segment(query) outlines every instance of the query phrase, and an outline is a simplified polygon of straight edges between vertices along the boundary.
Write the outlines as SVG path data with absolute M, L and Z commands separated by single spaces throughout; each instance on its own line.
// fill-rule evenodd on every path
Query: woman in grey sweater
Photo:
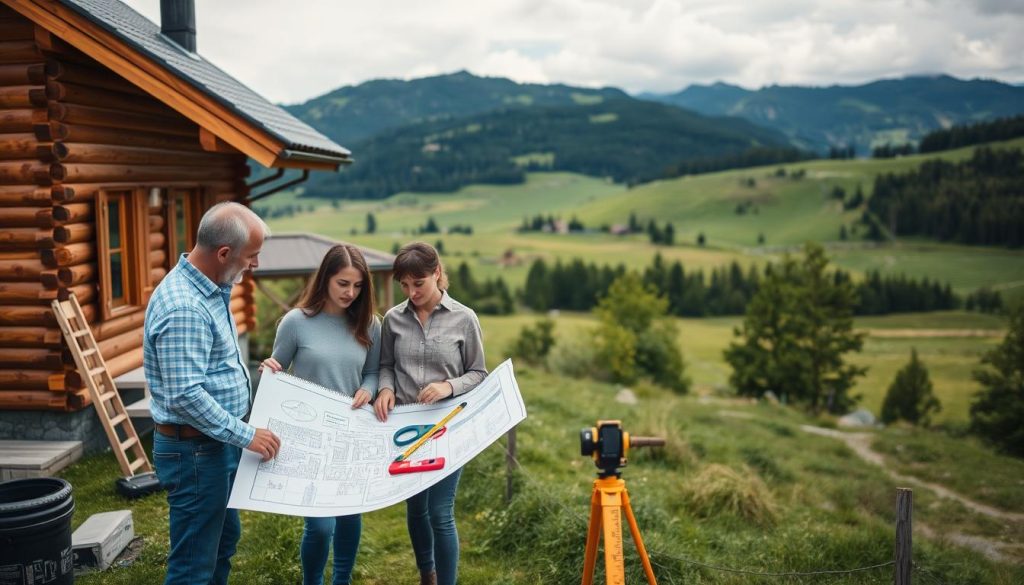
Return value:
M 272 357 L 266 359 L 261 366 L 276 372 L 291 368 L 294 375 L 353 398 L 353 409 L 367 404 L 375 397 L 378 387 L 381 322 L 374 313 L 372 278 L 364 258 L 358 248 L 350 245 L 336 245 L 329 250 L 296 306 L 282 318 L 277 330 Z M 334 555 L 333 584 L 349 585 L 361 534 L 361 514 L 330 518 L 307 517 L 300 551 L 304 585 L 321 585 L 332 539 Z

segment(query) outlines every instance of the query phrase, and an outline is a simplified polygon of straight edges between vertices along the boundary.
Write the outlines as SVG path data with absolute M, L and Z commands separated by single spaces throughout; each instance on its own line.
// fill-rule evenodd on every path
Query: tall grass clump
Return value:
M 724 515 L 736 517 L 763 526 L 774 524 L 778 516 L 777 506 L 769 489 L 759 477 L 750 469 L 745 467 L 742 473 L 722 464 L 709 464 L 696 475 L 683 483 L 681 495 L 682 500 L 691 513 L 698 517 L 709 518 Z
M 545 583 L 570 583 L 578 580 L 583 556 L 583 545 L 586 535 L 588 509 L 583 506 L 577 494 L 570 494 L 563 490 L 541 489 L 532 482 L 525 482 L 507 507 L 487 509 L 477 514 L 476 519 L 486 526 L 483 542 L 478 547 L 487 554 L 500 555 L 520 561 L 520 569 Z

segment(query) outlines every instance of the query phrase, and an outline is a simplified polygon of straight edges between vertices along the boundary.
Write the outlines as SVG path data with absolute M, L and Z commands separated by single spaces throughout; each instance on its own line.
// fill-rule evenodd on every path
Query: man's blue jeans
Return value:
M 345 516 L 331 517 L 306 517 L 300 552 L 303 575 L 303 585 L 322 585 L 324 571 L 333 539 L 334 559 L 332 585 L 349 585 L 361 535 L 361 514 L 354 514 Z
M 241 530 L 238 510 L 227 510 L 228 498 L 241 453 L 240 448 L 205 438 L 181 439 L 169 437 L 154 431 L 154 462 L 158 478 L 166 490 L 169 505 L 170 545 L 165 585 L 222 585 L 227 584 L 231 558 L 235 553 Z
M 457 488 L 462 469 L 461 468 L 440 482 L 407 500 L 407 522 L 417 566 L 421 572 L 437 571 L 437 585 L 456 585 L 459 555 L 459 540 L 454 517 L 454 505 Z

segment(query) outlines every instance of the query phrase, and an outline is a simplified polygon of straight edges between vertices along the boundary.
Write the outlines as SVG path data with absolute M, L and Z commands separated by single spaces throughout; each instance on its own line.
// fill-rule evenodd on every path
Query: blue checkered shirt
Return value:
M 144 372 L 151 394 L 151 412 L 154 423 L 189 424 L 211 438 L 244 448 L 253 440 L 255 429 L 240 419 L 248 413 L 250 383 L 247 370 L 242 361 L 234 320 L 230 311 L 231 285 L 218 286 L 203 274 L 182 255 L 176 267 L 169 272 L 154 291 L 146 310 L 144 330 Z

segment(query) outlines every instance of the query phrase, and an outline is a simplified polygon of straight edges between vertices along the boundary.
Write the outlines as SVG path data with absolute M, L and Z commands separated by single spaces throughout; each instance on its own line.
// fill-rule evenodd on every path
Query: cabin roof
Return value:
M 189 52 L 162 34 L 159 26 L 118 0 L 58 0 L 59 4 L 96 26 L 137 54 L 123 54 L 131 63 L 141 56 L 214 101 L 273 140 L 277 157 L 259 156 L 247 148 L 244 140 L 221 134 L 218 124 L 194 118 L 170 101 L 163 94 L 169 91 L 165 83 L 158 92 L 130 76 L 129 80 L 178 111 L 218 137 L 266 166 L 329 168 L 352 162 L 350 152 L 278 106 L 270 102 L 198 54 Z M 5 1 L 17 9 L 28 7 L 27 16 L 64 41 L 124 75 L 123 64 L 95 50 L 94 40 L 120 56 L 116 46 L 111 46 L 99 31 L 86 27 L 74 26 L 79 23 L 68 13 L 48 7 L 53 3 L 37 0 Z M 72 25 L 71 31 L 62 25 Z
M 307 275 L 314 273 L 318 268 L 326 252 L 335 245 L 345 243 L 316 234 L 300 233 L 283 233 L 273 235 L 265 240 L 260 254 L 259 265 L 253 272 L 254 277 L 277 277 Z M 362 253 L 371 272 L 391 271 L 396 256 L 378 250 L 356 245 Z

